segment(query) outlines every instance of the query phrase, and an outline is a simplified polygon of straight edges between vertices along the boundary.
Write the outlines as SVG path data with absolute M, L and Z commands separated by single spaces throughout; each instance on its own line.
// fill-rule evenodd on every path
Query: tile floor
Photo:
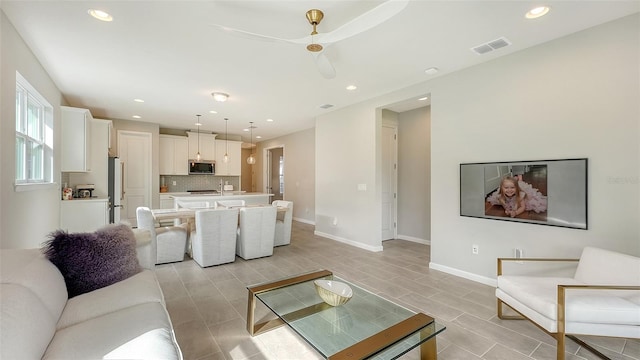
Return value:
M 502 321 L 496 318 L 494 288 L 428 268 L 430 246 L 399 240 L 384 241 L 384 252 L 374 253 L 313 235 L 314 226 L 293 221 L 292 244 L 275 248 L 274 256 L 246 261 L 239 258 L 233 263 L 203 269 L 187 257 L 183 262 L 156 266 L 156 270 L 181 349 L 186 360 L 219 360 L 242 359 L 295 360 L 320 359 L 316 352 L 286 326 L 252 338 L 246 330 L 247 285 L 263 282 L 318 269 L 327 269 L 356 284 L 413 310 L 431 315 L 448 328 L 437 339 L 439 360 L 469 359 L 506 360 L 555 359 L 555 340 L 527 321 Z M 640 340 L 589 337 L 588 342 L 613 359 L 628 360 L 640 360 Z M 597 358 L 567 339 L 568 360 Z M 418 352 L 412 351 L 401 358 L 408 360 L 419 359 Z M 266 316 L 269 312 L 263 307 L 256 316 Z

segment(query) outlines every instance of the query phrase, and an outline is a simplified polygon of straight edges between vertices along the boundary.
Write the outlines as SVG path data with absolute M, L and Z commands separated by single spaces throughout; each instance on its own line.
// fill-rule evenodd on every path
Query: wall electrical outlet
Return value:
M 176 186 L 177 182 L 176 184 L 176 181 L 173 181 L 172 184 L 174 186 Z
M 475 245 L 472 245 L 472 254 L 479 254 L 479 246 L 477 244 L 473 244 Z
M 515 248 L 514 251 L 514 258 L 524 258 L 523 249 L 519 248 Z

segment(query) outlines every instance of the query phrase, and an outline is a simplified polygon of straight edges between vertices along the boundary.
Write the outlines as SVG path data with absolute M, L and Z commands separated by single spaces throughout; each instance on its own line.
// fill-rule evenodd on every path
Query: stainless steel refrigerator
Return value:
M 108 172 L 109 176 L 108 183 L 108 191 L 110 211 L 109 212 L 110 223 L 119 223 L 121 218 L 120 218 L 122 206 L 122 202 L 124 197 L 123 183 L 124 175 L 124 164 L 118 157 L 110 157 L 108 164 Z

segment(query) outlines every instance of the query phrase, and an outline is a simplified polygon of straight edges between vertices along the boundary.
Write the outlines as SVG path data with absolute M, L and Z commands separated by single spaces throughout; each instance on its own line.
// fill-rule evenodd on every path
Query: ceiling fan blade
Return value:
M 315 61 L 319 71 L 322 76 L 327 79 L 331 79 L 336 76 L 336 72 L 333 66 L 325 55 L 323 50 L 322 52 L 313 52 L 311 53 Z
M 310 42 L 311 37 L 307 36 L 303 38 L 297 39 L 286 39 L 265 35 L 250 32 L 221 25 L 217 24 L 212 24 L 210 25 L 224 32 L 232 35 L 254 40 L 277 42 L 283 43 L 304 44 Z
M 331 43 L 339 41 L 355 35 L 370 29 L 386 21 L 400 12 L 407 6 L 409 0 L 390 0 L 385 2 L 357 17 L 338 28 L 328 33 L 319 34 L 318 41 L 320 43 Z

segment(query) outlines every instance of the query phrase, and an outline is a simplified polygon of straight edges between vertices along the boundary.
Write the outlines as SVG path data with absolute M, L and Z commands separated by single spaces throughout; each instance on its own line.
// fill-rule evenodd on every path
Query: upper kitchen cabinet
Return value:
M 215 138 L 217 134 L 204 133 L 200 132 L 198 137 L 198 132 L 187 132 L 188 138 L 188 159 L 196 159 L 196 155 L 199 151 L 201 155 L 201 160 L 215 160 Z
M 160 175 L 188 175 L 188 159 L 189 161 L 188 150 L 189 147 L 187 138 L 183 136 L 162 135 L 162 133 L 159 137 L 159 162 L 159 171 Z
M 61 106 L 61 172 L 86 172 L 91 171 L 91 147 L 90 143 L 93 118 L 89 110 L 85 109 Z
M 216 142 L 216 165 L 215 174 L 223 176 L 227 175 L 240 176 L 241 174 L 242 158 L 241 160 L 242 155 L 241 146 L 242 142 L 238 141 L 227 141 L 218 139 Z M 229 157 L 229 163 L 224 163 L 224 154 L 227 153 Z
M 91 172 L 73 172 L 69 173 L 69 179 L 70 185 L 87 184 L 95 184 L 95 189 L 92 196 L 104 197 L 108 197 L 108 163 L 109 133 L 112 126 L 112 120 L 93 119 L 91 122 L 91 137 L 90 142 L 91 154 L 90 156 Z

